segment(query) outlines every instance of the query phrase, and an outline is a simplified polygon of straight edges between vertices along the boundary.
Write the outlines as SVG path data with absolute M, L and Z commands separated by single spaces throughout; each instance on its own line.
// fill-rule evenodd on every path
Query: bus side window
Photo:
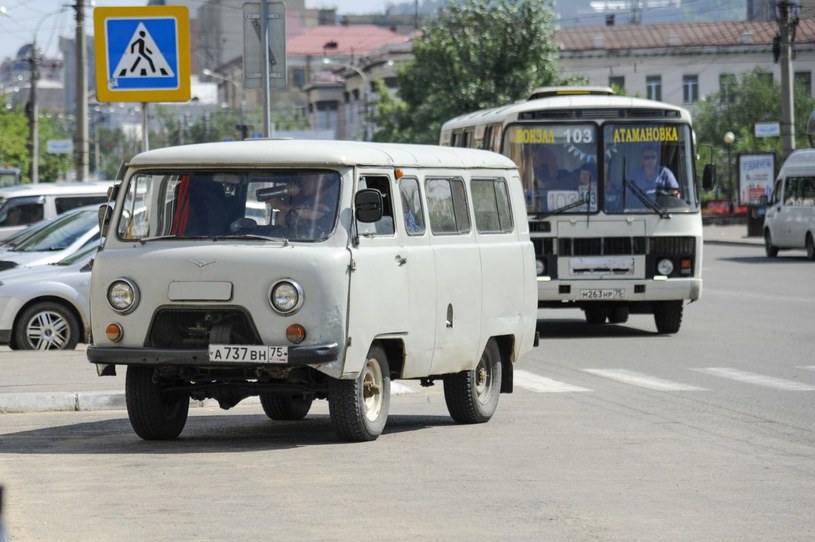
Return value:
M 399 186 L 402 204 L 403 214 L 405 229 L 409 235 L 422 235 L 425 231 L 425 226 L 423 210 L 418 179 L 414 178 L 403 177 L 399 181 Z
M 388 177 L 382 176 L 367 176 L 359 180 L 359 188 L 371 188 L 376 189 L 381 193 L 383 202 L 383 215 L 380 220 L 372 224 L 367 225 L 360 223 L 357 224 L 360 234 L 385 235 L 393 235 L 395 232 L 394 225 L 393 206 L 391 194 L 390 181 Z

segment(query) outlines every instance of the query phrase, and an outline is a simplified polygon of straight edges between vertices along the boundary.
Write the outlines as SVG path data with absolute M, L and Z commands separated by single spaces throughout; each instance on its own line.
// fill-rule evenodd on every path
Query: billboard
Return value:
M 738 155 L 738 170 L 739 204 L 760 204 L 761 196 L 770 195 L 775 174 L 775 155 L 771 153 L 759 153 L 753 154 L 746 153 Z

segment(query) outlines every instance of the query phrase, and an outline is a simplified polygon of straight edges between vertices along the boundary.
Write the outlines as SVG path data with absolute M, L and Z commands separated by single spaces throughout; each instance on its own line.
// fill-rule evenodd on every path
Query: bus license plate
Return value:
M 617 300 L 626 298 L 626 294 L 624 289 L 584 289 L 580 291 L 580 299 L 589 300 Z
M 209 360 L 215 362 L 257 363 L 266 364 L 284 364 L 288 362 L 288 348 L 284 346 L 239 345 L 238 345 L 209 345 Z

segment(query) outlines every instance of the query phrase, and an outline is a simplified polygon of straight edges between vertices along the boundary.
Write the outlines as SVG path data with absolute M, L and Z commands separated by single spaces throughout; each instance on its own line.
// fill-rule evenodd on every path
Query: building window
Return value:
M 795 72 L 794 76 L 794 80 L 796 85 L 801 85 L 805 89 L 806 95 L 812 95 L 812 83 L 811 72 Z
M 736 87 L 737 81 L 735 74 L 725 73 L 727 74 L 720 74 L 719 79 L 719 85 L 720 103 L 733 103 L 735 98 L 734 92 Z
M 653 100 L 661 101 L 662 97 L 661 88 L 661 76 L 646 76 L 646 90 L 647 98 Z
M 683 78 L 683 102 L 686 104 L 692 104 L 697 102 L 699 98 L 698 93 L 699 84 L 698 83 L 698 75 L 685 75 Z
M 613 88 L 616 87 L 620 89 L 625 89 L 625 76 L 610 76 L 608 80 L 608 85 Z
M 293 83 L 296 88 L 302 88 L 305 84 L 305 70 L 301 68 L 296 68 L 292 70 L 292 75 Z

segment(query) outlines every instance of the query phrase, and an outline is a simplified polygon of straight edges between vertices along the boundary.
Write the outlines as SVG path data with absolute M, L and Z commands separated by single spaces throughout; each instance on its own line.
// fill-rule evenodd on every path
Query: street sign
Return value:
M 755 137 L 763 138 L 764 137 L 776 137 L 780 136 L 780 122 L 756 122 L 754 125 L 754 133 Z
M 69 139 L 49 139 L 46 143 L 47 153 L 54 154 L 73 154 L 73 141 Z
M 244 89 L 256 89 L 263 88 L 263 46 L 261 18 L 261 3 L 243 3 L 244 27 Z M 269 86 L 273 88 L 286 88 L 286 7 L 283 2 L 273 1 L 268 3 L 269 15 L 268 23 L 269 43 Z
M 142 7 L 98 7 L 94 10 L 97 98 L 98 102 L 135 102 L 188 101 L 191 95 L 190 76 L 189 16 L 187 6 L 146 6 Z

